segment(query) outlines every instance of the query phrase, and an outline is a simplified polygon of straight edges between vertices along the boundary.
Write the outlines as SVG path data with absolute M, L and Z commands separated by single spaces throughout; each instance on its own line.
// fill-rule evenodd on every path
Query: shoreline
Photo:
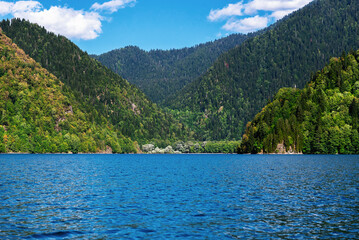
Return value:
M 257 156 L 266 155 L 285 155 L 283 156 L 292 155 L 359 155 L 357 154 L 314 154 L 294 153 L 265 153 L 255 154 L 247 153 L 243 154 L 233 153 L 37 153 L 17 152 L 10 152 L 8 153 L 0 153 L 0 157 L 2 155 L 259 155 Z

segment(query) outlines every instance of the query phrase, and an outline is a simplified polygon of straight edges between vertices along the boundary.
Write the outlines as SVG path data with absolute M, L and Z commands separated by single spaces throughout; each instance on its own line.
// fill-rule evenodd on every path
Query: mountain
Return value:
M 64 84 L 27 55 L 0 30 L 0 153 L 9 152 L 25 152 L 38 153 L 61 152 L 101 152 L 110 150 L 117 153 L 126 152 L 137 152 L 134 143 L 129 139 L 114 131 L 114 127 L 105 120 L 100 124 L 93 124 L 88 113 L 81 111 L 74 95 L 63 91 Z
M 66 38 L 46 31 L 45 29 L 37 25 L 24 20 L 12 19 L 11 21 L 7 20 L 3 20 L 0 25 L 4 32 L 20 47 L 35 60 L 64 83 L 64 91 L 72 91 L 81 103 L 81 107 L 84 112 L 89 112 L 93 122 L 100 122 L 106 119 L 115 127 L 116 131 L 134 140 L 141 142 L 146 142 L 152 140 L 158 140 L 167 141 L 178 138 L 185 139 L 187 132 L 181 124 L 150 101 L 139 89 L 122 78 L 92 58 L 85 52 L 81 51 L 78 47 Z
M 248 123 L 242 142 L 240 151 L 246 153 L 256 153 L 260 152 L 269 153 L 285 151 L 292 150 L 290 151 L 317 154 L 359 154 L 359 50 L 348 55 L 344 54 L 339 58 L 332 58 L 326 67 L 314 75 L 310 83 L 302 90 L 286 88 L 280 89 L 273 101 L 263 108 L 261 112 L 255 116 L 252 122 Z
M 219 57 L 204 75 L 186 86 L 173 97 L 167 101 L 167 106 L 178 111 L 173 111 L 197 133 L 197 138 L 209 140 L 238 139 L 242 136 L 245 124 L 259 112 L 281 87 L 304 87 L 312 72 L 324 67 L 326 61 L 332 56 L 338 56 L 344 51 L 348 51 L 359 48 L 359 5 L 357 0 L 317 0 L 281 20 L 262 34 L 250 39 Z
M 259 33 L 245 35 L 241 34 L 233 34 L 215 41 L 202 44 L 189 48 L 166 50 L 156 50 L 146 51 L 134 46 L 130 46 L 105 53 L 98 56 L 92 55 L 106 66 L 140 88 L 151 100 L 157 103 L 165 104 L 166 98 L 182 89 L 185 85 L 191 82 L 204 73 L 213 63 L 219 55 L 240 44 L 247 39 Z

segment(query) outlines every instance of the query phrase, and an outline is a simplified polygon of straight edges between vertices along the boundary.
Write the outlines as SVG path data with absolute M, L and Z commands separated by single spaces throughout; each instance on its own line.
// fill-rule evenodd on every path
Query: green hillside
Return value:
M 43 28 L 35 24 L 32 24 L 24 20 L 12 19 L 11 21 L 5 20 L 0 23 L 0 26 L 7 35 L 21 48 L 35 60 L 57 77 L 64 83 L 64 88 L 75 93 L 76 99 L 80 100 L 82 111 L 90 113 L 91 120 L 98 122 L 107 119 L 114 126 L 116 131 L 134 140 L 141 142 L 145 142 L 153 139 L 166 141 L 178 138 L 185 139 L 187 134 L 184 128 L 181 124 L 150 101 L 139 89 L 105 67 L 86 53 L 82 51 L 74 44 L 63 36 L 59 36 L 48 32 Z
M 291 150 L 295 152 L 322 154 L 359 154 L 359 51 L 348 55 L 343 54 L 341 58 L 332 58 L 328 66 L 314 75 L 310 83 L 302 90 L 286 88 L 280 90 L 273 101 L 264 108 L 248 125 L 242 141 L 240 152 L 247 153 L 257 153 L 259 152 L 270 153 L 281 151 L 279 147 L 282 145 L 285 151 Z
M 168 50 L 156 50 L 146 51 L 134 46 L 130 46 L 105 53 L 98 56 L 93 56 L 106 66 L 140 88 L 151 100 L 157 103 L 165 104 L 165 99 L 181 90 L 187 84 L 191 82 L 204 73 L 213 63 L 219 55 L 231 49 L 245 40 L 259 33 L 246 35 L 238 34 L 233 34 L 227 37 L 211 42 L 209 42 L 188 48 Z
M 348 51 L 359 48 L 359 5 L 357 0 L 318 0 L 297 11 L 278 22 L 270 29 L 260 35 L 246 41 L 237 47 L 220 56 L 204 75 L 188 85 L 168 102 L 169 107 L 178 111 L 172 111 L 196 132 L 199 139 L 221 140 L 226 139 L 239 139 L 244 132 L 245 124 L 259 112 L 281 87 L 297 87 L 302 88 L 310 77 L 311 73 L 323 67 L 328 59 L 332 56 L 338 56 L 344 51 Z
M 64 84 L 28 56 L 0 31 L 0 153 L 11 152 L 51 153 L 56 152 L 102 152 L 106 151 L 118 153 L 127 152 L 137 152 L 134 143 L 129 139 L 115 132 L 113 126 L 103 119 L 101 124 L 94 124 L 91 120 L 89 114 L 82 112 L 79 108 L 79 104 L 71 93 L 63 91 Z

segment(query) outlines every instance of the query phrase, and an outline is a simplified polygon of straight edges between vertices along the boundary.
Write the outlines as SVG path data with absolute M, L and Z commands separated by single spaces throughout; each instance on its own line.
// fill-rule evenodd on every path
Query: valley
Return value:
M 89 55 L 64 36 L 48 32 L 45 28 L 22 19 L 3 20 L 0 24 L 3 34 L 1 58 L 3 66 L 0 113 L 0 152 L 83 152 L 136 153 L 144 152 L 143 146 L 150 144 L 159 149 L 176 148 L 180 143 L 189 146 L 184 152 L 209 152 L 270 153 L 278 151 L 278 145 L 287 150 L 303 153 L 358 153 L 357 128 L 357 87 L 358 79 L 356 62 L 359 45 L 359 6 L 356 1 L 321 0 L 314 1 L 262 30 L 246 34 L 234 34 L 189 48 L 145 51 L 135 46 L 129 46 L 98 55 Z M 47 72 L 42 79 L 47 87 L 28 84 L 36 75 L 36 71 Z M 314 87 L 319 78 L 325 78 L 334 83 L 320 90 Z M 33 65 L 28 65 L 15 54 L 22 51 Z M 342 140 L 333 140 L 335 134 L 341 136 Z M 337 66 L 332 59 L 327 67 L 330 58 L 338 60 Z M 343 119 L 335 116 L 338 107 L 338 113 Z M 205 148 L 206 143 L 213 147 Z

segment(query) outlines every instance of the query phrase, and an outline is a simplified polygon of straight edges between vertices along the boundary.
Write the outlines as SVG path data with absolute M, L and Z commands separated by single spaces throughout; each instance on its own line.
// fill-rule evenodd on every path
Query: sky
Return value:
M 99 54 L 130 45 L 138 46 L 144 50 L 159 49 L 168 49 L 189 47 L 223 37 L 233 33 L 244 33 L 253 32 L 266 27 L 294 11 L 308 4 L 311 0 L 176 0 L 45 0 L 9 0 L 0 2 L 0 19 L 23 18 L 43 26 L 49 31 L 63 35 L 70 39 L 83 50 L 91 54 Z

